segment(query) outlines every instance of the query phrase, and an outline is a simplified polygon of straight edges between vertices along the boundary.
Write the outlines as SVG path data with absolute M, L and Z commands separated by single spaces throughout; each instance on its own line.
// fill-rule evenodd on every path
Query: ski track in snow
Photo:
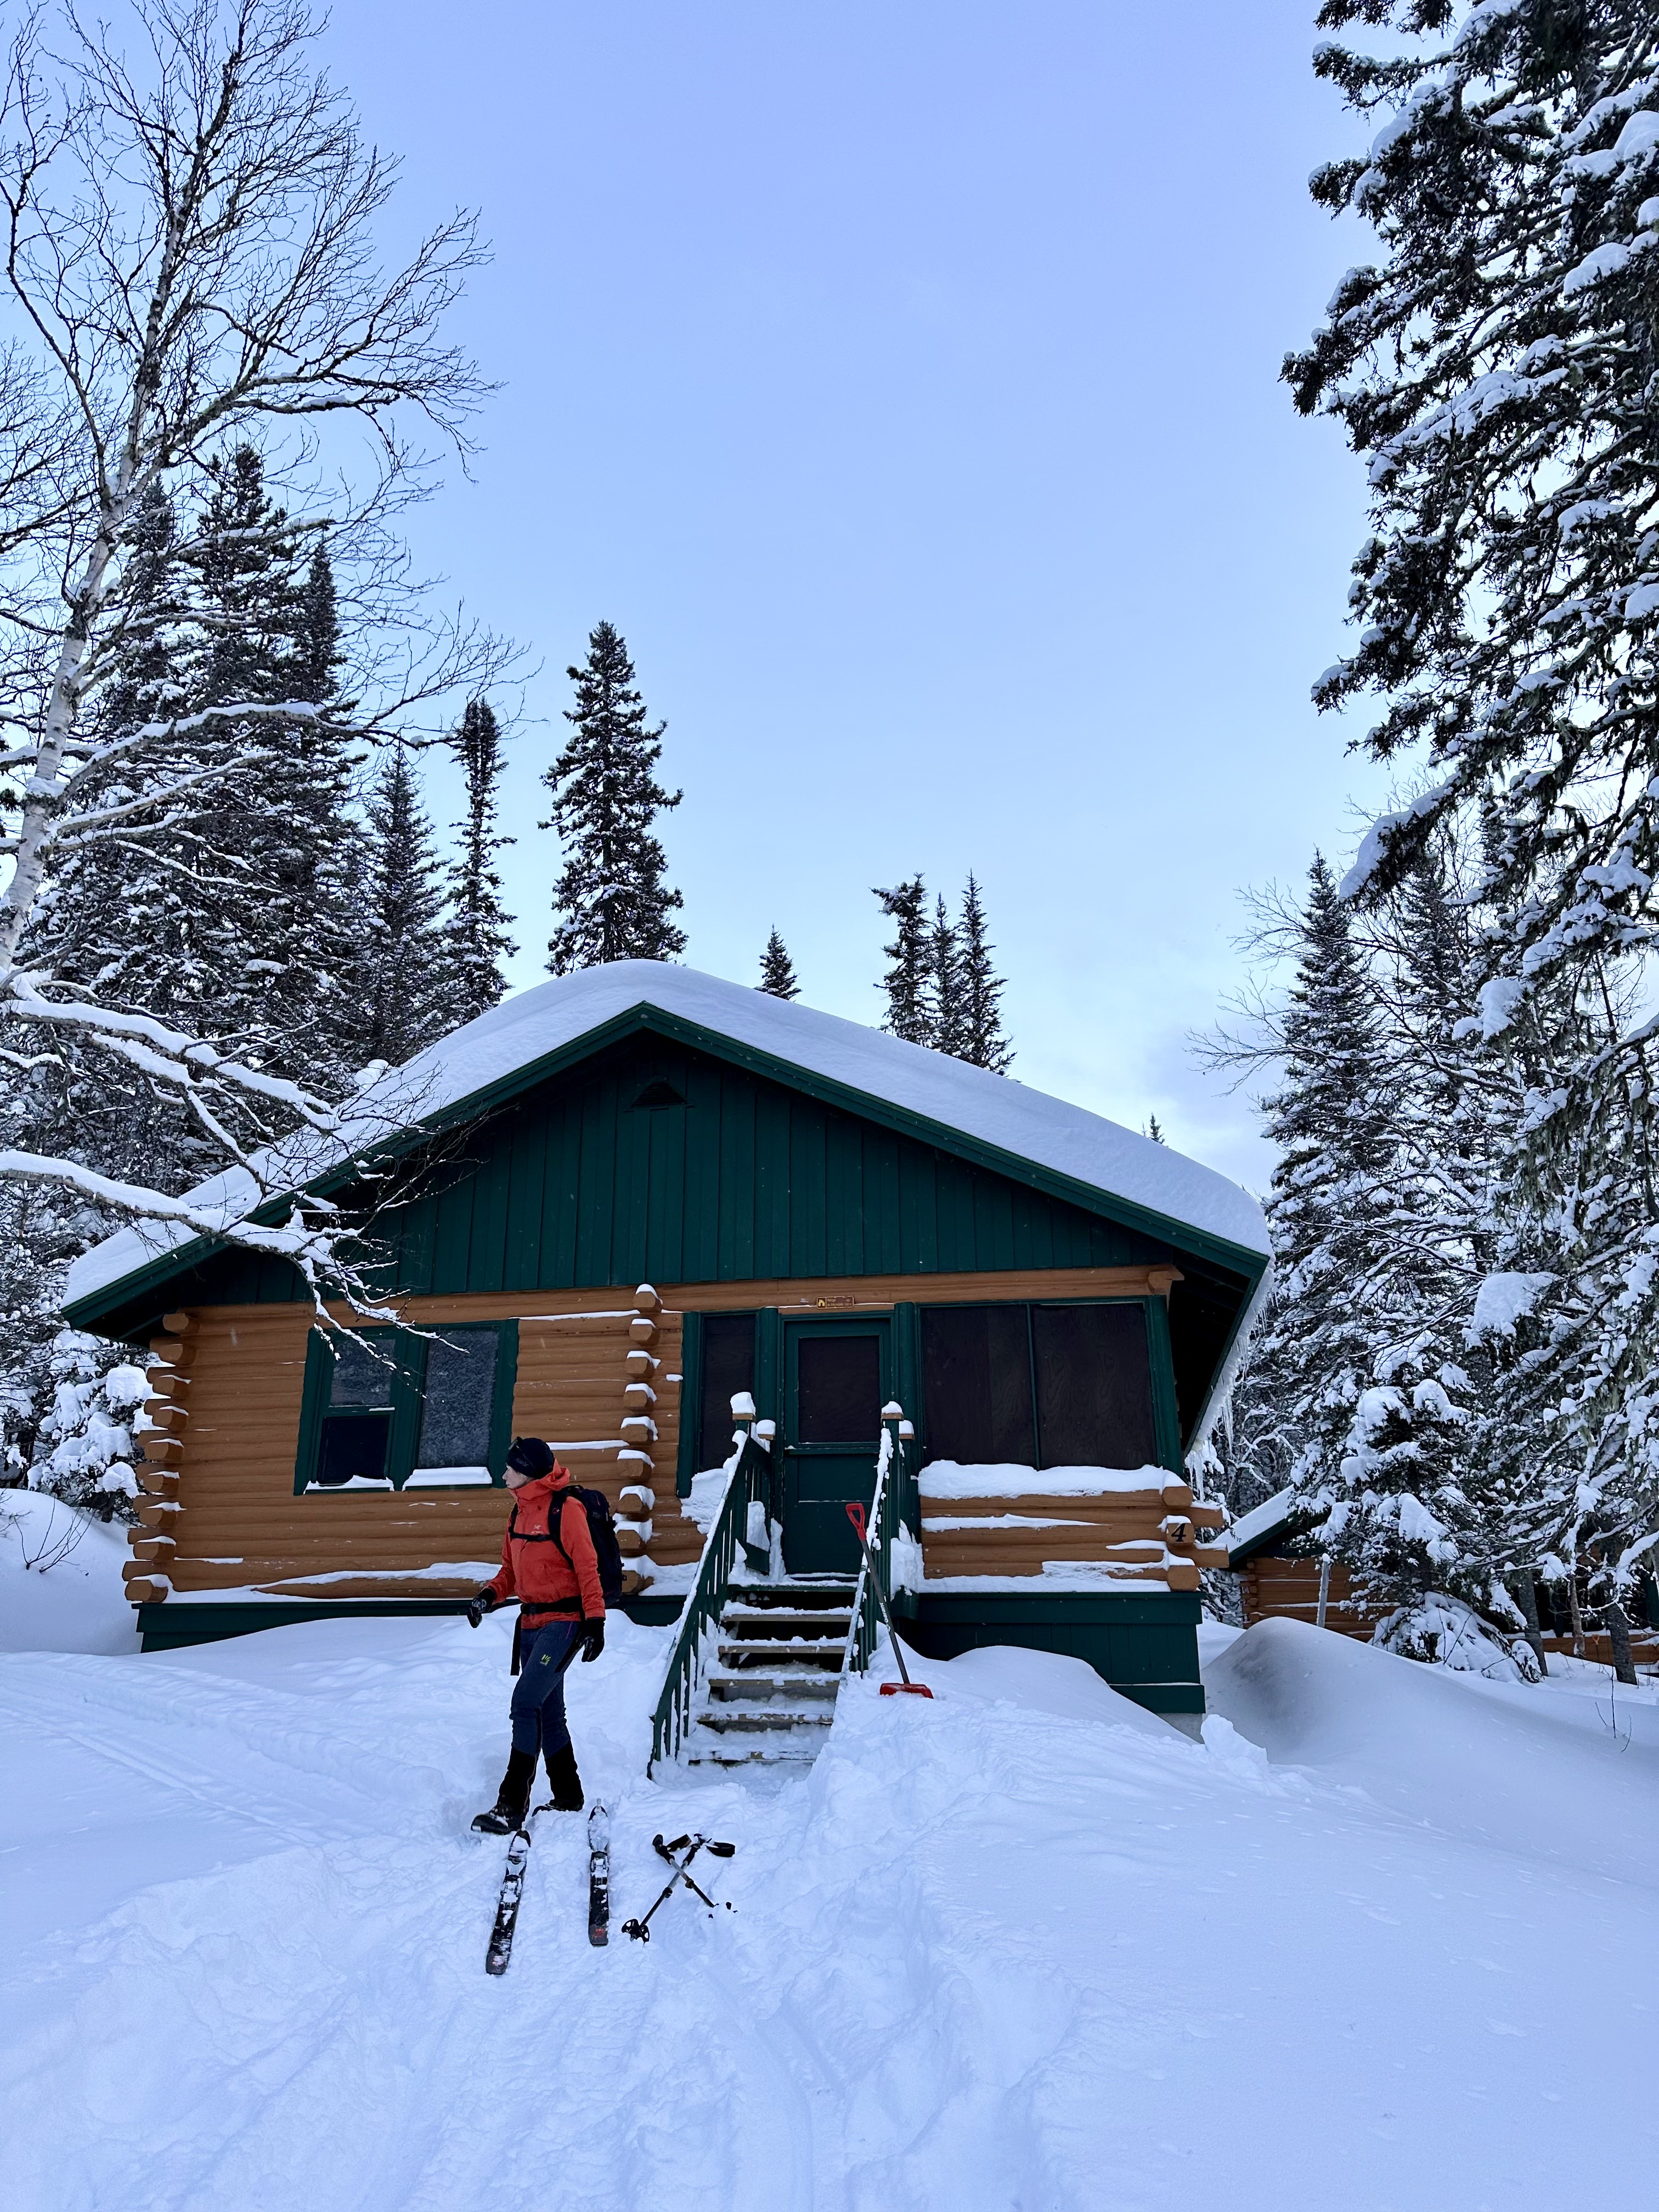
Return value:
M 587 1944 L 586 1824 L 547 1814 L 538 1826 L 508 1975 L 482 1971 L 503 1847 L 468 1832 L 506 1755 L 507 1623 L 328 1621 L 150 1657 L 0 1655 L 5 1774 L 0 1862 L 10 1935 L 0 1977 L 0 2168 L 12 2212 L 451 2212 L 458 2202 L 552 2200 L 598 2212 L 1161 2212 L 1201 2201 L 1265 2212 L 1576 2201 L 1590 2164 L 1598 2200 L 1641 2202 L 1659 2139 L 1646 2089 L 1659 1892 L 1648 1844 L 1659 1771 L 1659 1709 L 1644 1689 L 1607 1728 L 1604 1673 L 1498 1692 L 1282 1623 L 1209 1653 L 1214 1697 L 1269 1750 L 1215 1716 L 1199 1747 L 1123 1704 L 1076 1662 L 1003 1651 L 921 1668 L 933 1704 L 852 1686 L 812 1772 L 777 1786 L 643 1781 L 649 1714 L 669 1635 L 615 1620 L 602 1662 L 572 1671 L 568 1705 L 585 1782 L 613 1808 L 611 1945 Z M 622 1936 L 668 1879 L 650 1837 L 690 1828 L 732 1839 L 738 1856 L 693 1869 L 725 1909 L 711 1918 L 683 1888 L 657 1914 L 648 1947 Z M 1551 1820 L 1552 1782 L 1574 1793 L 1571 1820 Z

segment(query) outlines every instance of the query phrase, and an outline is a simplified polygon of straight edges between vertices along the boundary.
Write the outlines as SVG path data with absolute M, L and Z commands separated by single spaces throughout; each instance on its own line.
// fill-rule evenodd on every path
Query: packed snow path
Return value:
M 1214 1660 L 1213 1694 L 1283 1765 L 1214 1717 L 1197 1746 L 1116 1698 L 1077 1662 L 1006 1651 L 924 1668 L 936 1699 L 879 1698 L 874 1680 L 851 1682 L 817 1765 L 769 1793 L 725 1780 L 641 1779 L 667 1634 L 616 1621 L 602 1662 L 572 1672 L 570 1714 L 585 1780 L 615 1808 L 612 1943 L 588 1947 L 583 1822 L 544 1819 L 532 1855 L 511 1972 L 495 1983 L 482 1970 L 502 1848 L 467 1833 L 503 1763 L 507 1624 L 324 1622 L 148 1659 L 32 1652 L 3 1656 L 0 2157 L 9 2212 L 453 2212 L 457 2204 L 559 2202 L 592 2212 L 1169 2212 L 1214 2203 L 1255 2212 L 1647 2201 L 1659 2142 L 1651 2096 L 1659 1715 L 1646 1692 L 1608 1711 L 1604 1674 L 1528 1692 L 1458 1682 L 1290 1623 L 1267 1623 Z M 650 1836 L 689 1828 L 732 1838 L 737 1856 L 708 1870 L 718 1915 L 678 1893 L 641 1947 L 619 1934 L 662 1886 Z

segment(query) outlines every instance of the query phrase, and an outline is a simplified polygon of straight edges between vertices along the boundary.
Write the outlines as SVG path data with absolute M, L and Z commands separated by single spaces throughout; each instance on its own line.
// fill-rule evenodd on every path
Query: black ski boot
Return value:
M 547 1754 L 546 1763 L 548 1776 L 552 1792 L 551 1802 L 554 1810 L 576 1812 L 584 1809 L 585 1797 L 572 1747 L 568 1744 L 558 1752 Z
M 471 1824 L 473 1830 L 492 1834 L 509 1834 L 522 1826 L 526 1814 L 536 1767 L 536 1754 L 522 1753 L 514 1748 L 510 1756 L 495 1808 L 475 1817 Z

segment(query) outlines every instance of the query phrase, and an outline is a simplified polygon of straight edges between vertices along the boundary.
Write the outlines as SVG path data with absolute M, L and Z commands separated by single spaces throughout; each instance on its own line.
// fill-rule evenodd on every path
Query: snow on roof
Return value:
M 381 1078 L 361 1095 L 335 1138 L 291 1138 L 260 1160 L 268 1188 L 296 1188 L 392 1133 L 450 1109 L 633 1011 L 648 1006 L 880 1103 L 915 1114 L 1115 1197 L 1264 1256 L 1270 1251 L 1261 1209 L 1242 1188 L 1170 1148 L 1018 1082 L 853 1022 L 678 965 L 639 960 L 590 969 L 521 991 Z M 195 1240 L 185 1224 L 143 1224 L 125 1228 L 74 1261 L 64 1300 L 71 1307 Z M 190 1194 L 192 1203 L 230 1225 L 253 1209 L 261 1193 L 247 1172 L 235 1169 L 207 1181 Z
M 1287 1486 L 1235 1522 L 1224 1538 L 1230 1555 L 1242 1553 L 1264 1538 L 1275 1534 L 1292 1518 L 1293 1486 Z

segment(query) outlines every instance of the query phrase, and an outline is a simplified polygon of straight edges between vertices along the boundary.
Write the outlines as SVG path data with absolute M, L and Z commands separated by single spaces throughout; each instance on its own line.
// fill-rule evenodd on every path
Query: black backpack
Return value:
M 603 1598 L 608 1609 L 619 1602 L 622 1595 L 623 1564 L 612 1509 L 605 1493 L 596 1489 L 577 1486 L 573 1482 L 563 1487 L 562 1495 L 580 1499 L 585 1511 L 595 1556 Z M 557 1515 L 550 1515 L 549 1534 L 574 1573 L 574 1567 L 556 1532 L 562 1522 L 562 1502 Z

